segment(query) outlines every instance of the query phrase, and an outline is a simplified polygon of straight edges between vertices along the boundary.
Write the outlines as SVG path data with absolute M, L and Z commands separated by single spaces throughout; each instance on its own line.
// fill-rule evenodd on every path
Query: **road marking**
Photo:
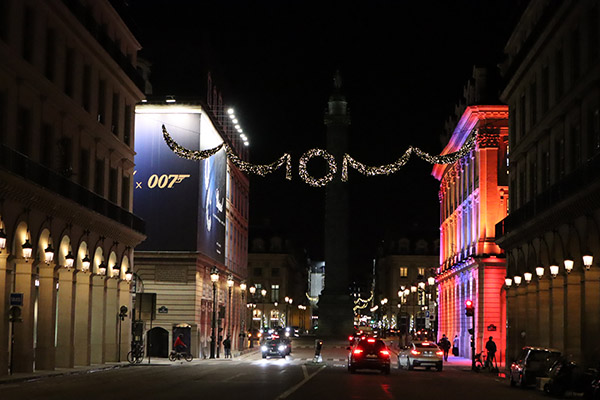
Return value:
M 237 374 L 232 376 L 221 381 L 224 382 L 225 382 L 233 380 L 245 374 L 243 373 L 239 373 Z
M 306 379 L 310 378 L 309 377 L 306 366 L 304 364 L 301 366 L 303 371 L 304 377 Z
M 283 399 L 287 398 L 290 395 L 306 383 L 327 366 L 325 365 L 321 366 L 320 368 L 311 375 L 310 376 L 306 376 L 306 369 L 304 365 L 303 366 L 305 374 L 305 379 L 286 391 L 276 398 L 276 400 Z

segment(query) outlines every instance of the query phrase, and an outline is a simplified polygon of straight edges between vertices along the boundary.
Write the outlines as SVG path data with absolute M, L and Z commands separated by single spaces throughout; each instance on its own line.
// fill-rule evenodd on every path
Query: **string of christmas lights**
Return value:
M 474 131 L 458 151 L 444 155 L 431 155 L 416 147 L 410 146 L 400 158 L 393 163 L 380 166 L 368 166 L 358 161 L 346 153 L 343 158 L 342 164 L 341 181 L 348 182 L 348 167 L 350 166 L 365 176 L 388 175 L 398 172 L 409 160 L 413 152 L 423 160 L 431 164 L 450 164 L 459 160 L 472 150 L 477 142 L 478 132 Z M 180 157 L 198 161 L 206 159 L 215 154 L 224 147 L 229 158 L 239 169 L 246 173 L 252 173 L 263 177 L 275 171 L 285 165 L 287 181 L 292 179 L 291 157 L 289 153 L 285 153 L 277 160 L 271 164 L 261 165 L 252 164 L 239 158 L 229 146 L 223 143 L 211 149 L 199 151 L 189 150 L 175 142 L 167 131 L 164 125 L 162 125 L 163 137 L 169 148 Z M 313 187 L 323 187 L 333 180 L 337 171 L 336 159 L 329 153 L 322 149 L 315 148 L 308 151 L 302 155 L 299 161 L 299 174 L 302 180 Z M 307 170 L 307 164 L 313 157 L 323 157 L 328 165 L 328 173 L 323 177 L 318 179 L 311 176 Z

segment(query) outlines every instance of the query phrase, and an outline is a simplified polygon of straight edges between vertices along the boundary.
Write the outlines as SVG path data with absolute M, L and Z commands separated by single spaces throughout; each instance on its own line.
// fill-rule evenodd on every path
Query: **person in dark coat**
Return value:
M 231 343 L 230 336 L 227 336 L 225 340 L 223 342 L 224 351 L 225 355 L 225 358 L 231 358 Z
M 439 347 L 443 350 L 444 354 L 444 361 L 448 361 L 448 354 L 451 347 L 451 344 L 449 340 L 445 334 L 444 333 L 438 344 Z
M 497 350 L 497 347 L 494 341 L 492 336 L 490 336 L 488 342 L 486 342 L 486 346 L 487 354 L 486 364 L 490 366 L 490 368 L 495 368 L 493 363 L 497 361 L 496 360 L 495 354 Z

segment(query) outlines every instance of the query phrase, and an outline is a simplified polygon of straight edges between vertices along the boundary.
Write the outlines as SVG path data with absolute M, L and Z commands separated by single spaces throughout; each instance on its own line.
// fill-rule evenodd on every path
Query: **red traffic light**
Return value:
M 466 316 L 470 317 L 474 316 L 474 304 L 472 300 L 466 300 L 465 303 L 465 311 Z
M 471 300 L 466 300 L 465 305 L 468 308 L 473 307 L 473 301 Z

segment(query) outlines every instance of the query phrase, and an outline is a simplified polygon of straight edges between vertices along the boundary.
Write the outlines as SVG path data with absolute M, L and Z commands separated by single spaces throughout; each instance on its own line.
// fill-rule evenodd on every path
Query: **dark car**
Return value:
M 355 373 L 359 369 L 376 369 L 386 374 L 390 374 L 390 352 L 387 346 L 381 339 L 371 338 L 359 339 L 350 350 L 348 358 L 348 369 L 351 373 Z
M 553 364 L 561 355 L 560 351 L 553 349 L 534 347 L 524 347 L 521 352 L 517 360 L 512 363 L 510 369 L 510 382 L 511 386 L 517 385 L 524 387 L 528 385 L 535 384 L 537 377 L 543 377 L 548 376 L 548 371 Z
M 261 347 L 262 354 L 262 358 L 266 358 L 270 356 L 277 356 L 283 358 L 290 353 L 291 347 L 286 342 L 279 339 L 270 339 L 265 341 L 264 341 Z

